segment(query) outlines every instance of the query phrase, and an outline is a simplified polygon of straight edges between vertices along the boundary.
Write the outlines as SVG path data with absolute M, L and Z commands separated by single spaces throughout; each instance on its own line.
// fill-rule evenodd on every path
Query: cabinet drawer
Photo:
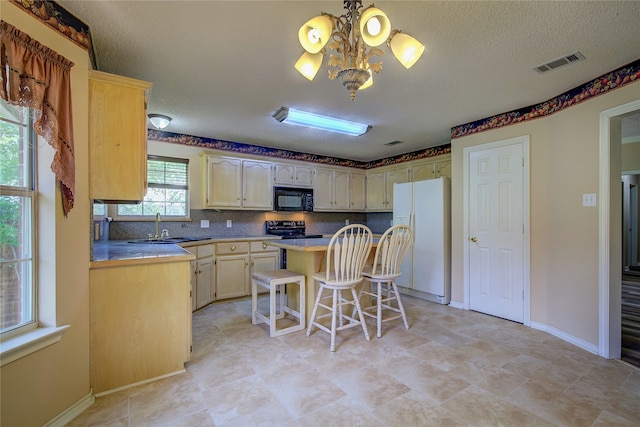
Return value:
M 215 251 L 216 251 L 216 255 L 247 253 L 249 250 L 249 242 L 231 242 L 227 243 L 217 243 Z
M 278 248 L 266 244 L 261 241 L 253 241 L 255 242 L 250 242 L 250 250 L 252 253 L 267 252 L 277 252 Z
M 213 256 L 214 252 L 214 245 L 212 244 L 205 244 L 207 245 L 203 245 L 197 246 L 198 250 L 197 256 L 200 258 L 204 257 Z

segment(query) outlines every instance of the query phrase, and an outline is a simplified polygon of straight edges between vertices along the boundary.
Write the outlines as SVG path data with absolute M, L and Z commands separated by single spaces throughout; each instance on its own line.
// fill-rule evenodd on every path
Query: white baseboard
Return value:
M 546 332 L 581 348 L 594 354 L 598 355 L 599 353 L 598 345 L 593 344 L 581 339 L 574 336 L 556 328 L 542 323 L 531 321 L 531 328 L 539 330 Z
M 451 300 L 449 304 L 452 308 L 463 309 L 464 309 L 464 304 L 461 302 L 459 302 Z
M 153 382 L 158 380 L 167 378 L 184 373 L 186 373 L 186 369 L 182 369 L 177 371 L 155 377 L 145 380 L 123 386 L 113 389 L 101 392 L 95 394 L 95 397 L 99 397 L 110 394 L 137 386 L 142 385 Z
M 44 427 L 63 427 L 83 412 L 88 408 L 95 402 L 95 398 L 92 393 L 90 393 L 58 415 L 45 424 L 44 423 Z

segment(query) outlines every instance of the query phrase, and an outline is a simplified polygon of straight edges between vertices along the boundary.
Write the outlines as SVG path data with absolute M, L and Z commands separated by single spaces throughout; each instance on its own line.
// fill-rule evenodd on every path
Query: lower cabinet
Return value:
M 243 296 L 248 295 L 250 274 L 249 263 L 249 242 L 228 242 L 223 243 L 215 243 L 215 299 L 218 300 Z
M 207 244 L 203 245 L 186 247 L 183 248 L 195 255 L 197 259 L 191 261 L 190 269 L 191 273 L 190 278 L 192 302 L 192 312 L 199 309 L 214 301 L 214 244 Z
M 184 363 L 190 360 L 191 330 L 191 316 L 189 292 L 189 260 L 180 261 L 90 268 L 89 275 L 90 332 L 91 337 L 90 354 L 91 385 L 94 393 L 101 393 L 175 373 L 184 369 Z
M 264 244 L 262 241 L 237 241 L 233 242 L 216 243 L 215 256 L 215 300 L 251 295 L 251 276 L 253 272 L 273 270 L 279 268 L 280 258 L 278 248 Z

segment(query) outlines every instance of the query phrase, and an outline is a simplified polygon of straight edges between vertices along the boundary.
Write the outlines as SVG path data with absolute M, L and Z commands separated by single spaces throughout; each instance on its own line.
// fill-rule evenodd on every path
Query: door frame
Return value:
M 469 229 L 470 209 L 469 205 L 470 183 L 470 155 L 474 152 L 503 147 L 516 144 L 522 145 L 523 161 L 523 223 L 524 227 L 523 246 L 523 281 L 524 291 L 523 324 L 529 327 L 531 322 L 530 317 L 530 134 L 464 148 L 463 152 L 463 238 L 464 242 L 463 246 L 464 290 L 464 298 L 463 309 L 470 310 L 470 240 Z
M 619 187 L 621 168 L 619 160 L 612 166 L 612 147 L 618 154 L 621 143 L 621 120 L 620 116 L 640 109 L 640 99 L 600 112 L 599 158 L 599 192 L 600 196 L 599 221 L 599 264 L 598 268 L 599 296 L 599 334 L 598 353 L 601 357 L 610 358 L 620 358 L 621 354 L 621 269 L 620 265 L 621 257 L 621 248 L 616 245 L 621 237 L 621 218 L 611 217 L 611 207 L 621 206 L 621 196 L 618 191 L 612 192 L 613 183 Z M 611 173 L 617 174 L 614 178 Z

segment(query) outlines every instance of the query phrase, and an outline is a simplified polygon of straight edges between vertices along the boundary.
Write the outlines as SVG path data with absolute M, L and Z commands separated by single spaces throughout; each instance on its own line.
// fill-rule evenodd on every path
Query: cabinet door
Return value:
M 146 119 L 147 90 L 151 87 L 151 83 L 131 79 L 95 71 L 90 71 L 89 88 L 89 193 L 90 199 L 142 201 L 146 193 L 147 156 Z
M 314 195 L 314 210 L 333 210 L 333 170 L 320 168 L 316 168 L 315 186 Z
M 271 271 L 279 268 L 278 260 L 279 262 L 279 257 L 277 252 L 266 252 L 268 253 L 251 254 L 251 273 L 258 272 Z
M 274 183 L 278 185 L 290 185 L 294 183 L 295 175 L 295 166 L 291 165 L 283 164 L 275 164 L 274 169 Z
M 351 173 L 349 187 L 350 205 L 350 209 L 356 211 L 364 211 L 366 207 L 366 181 L 364 173 Z
M 386 185 L 385 206 L 385 210 L 392 211 L 393 209 L 393 185 L 396 183 L 404 183 L 409 181 L 408 168 L 403 168 L 401 169 L 391 170 L 386 172 Z
M 242 207 L 242 163 L 240 159 L 228 158 L 223 157 L 207 156 L 207 191 L 206 206 L 211 207 L 238 208 Z
M 297 166 L 295 168 L 295 178 L 294 183 L 299 186 L 313 187 L 314 183 L 314 175 L 313 168 L 309 167 Z
M 349 189 L 350 173 L 341 171 L 334 171 L 333 186 L 334 200 L 333 209 L 335 210 L 346 211 L 350 209 L 350 200 Z
M 412 166 L 412 181 L 417 181 L 430 179 L 435 178 L 434 172 L 435 162 L 430 162 L 422 164 Z
M 445 160 L 437 161 L 435 165 L 435 172 L 434 176 L 437 178 L 442 177 L 451 177 L 451 163 L 450 159 Z
M 197 309 L 197 260 L 190 260 L 190 285 L 191 303 L 191 307 L 192 311 L 198 310 Z
M 216 257 L 215 274 L 215 299 L 218 300 L 229 298 L 244 296 L 248 294 L 249 260 L 249 254 L 237 255 Z
M 367 210 L 382 210 L 385 206 L 385 172 L 377 172 L 375 173 L 370 173 L 366 175 L 366 206 Z
M 247 208 L 258 208 L 268 210 L 273 210 L 272 193 L 271 164 L 268 162 L 243 160 L 243 196 L 242 207 Z
M 201 258 L 197 260 L 197 272 L 196 309 L 199 309 L 210 303 L 214 300 L 214 290 L 213 286 L 214 272 L 214 262 L 213 257 L 207 257 L 205 258 Z

